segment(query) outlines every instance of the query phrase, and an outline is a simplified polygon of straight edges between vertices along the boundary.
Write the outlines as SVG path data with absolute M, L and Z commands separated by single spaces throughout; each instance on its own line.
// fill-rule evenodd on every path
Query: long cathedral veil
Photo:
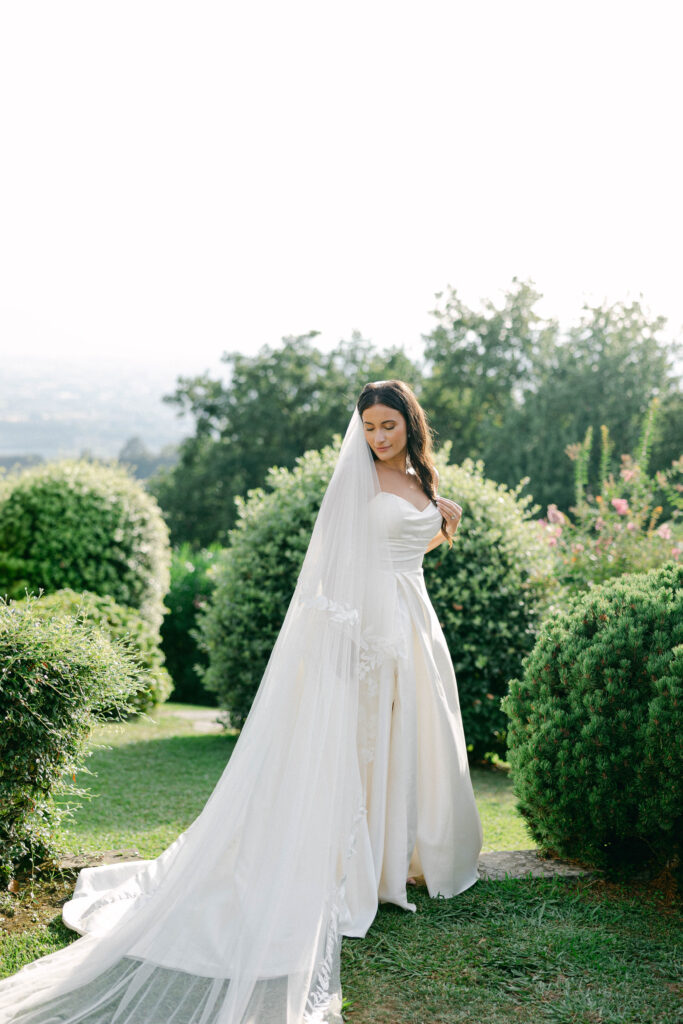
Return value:
M 337 1024 L 341 1021 L 340 950 L 342 933 L 363 934 L 377 911 L 377 897 L 353 868 L 357 849 L 368 843 L 362 766 L 372 748 L 374 675 L 381 662 L 400 647 L 388 542 L 382 517 L 373 513 L 380 484 L 358 411 L 354 410 L 317 517 L 298 581 L 249 715 L 231 757 L 200 815 L 157 859 L 81 870 L 73 898 L 64 908 L 64 921 L 82 934 L 72 945 L 31 963 L 0 984 L 0 1021 L 13 1024 Z

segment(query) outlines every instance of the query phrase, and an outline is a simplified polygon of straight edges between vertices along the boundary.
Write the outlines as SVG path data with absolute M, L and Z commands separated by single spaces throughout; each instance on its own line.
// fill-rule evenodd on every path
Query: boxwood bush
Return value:
M 156 502 L 130 474 L 120 466 L 80 460 L 62 460 L 6 475 L 0 489 L 0 595 L 16 598 L 42 590 L 48 593 L 67 587 L 79 592 L 85 590 L 111 597 L 119 604 L 137 609 L 153 630 L 158 631 L 164 614 L 163 598 L 168 588 L 170 555 L 168 530 Z
M 0 883 L 5 883 L 15 872 L 56 856 L 59 849 L 58 828 L 69 808 L 56 805 L 53 798 L 56 793 L 78 796 L 85 792 L 75 786 L 75 774 L 84 766 L 87 740 L 92 726 L 103 713 L 112 714 L 112 707 L 122 718 L 130 709 L 129 702 L 143 683 L 135 655 L 124 642 L 111 640 L 107 634 L 74 618 L 60 616 L 47 618 L 34 613 L 40 600 L 32 597 L 24 607 L 0 601 L 0 816 Z
M 85 591 L 80 594 L 67 587 L 52 594 L 42 596 L 39 601 L 29 598 L 16 603 L 18 607 L 24 607 L 29 600 L 34 616 L 49 618 L 57 615 L 77 617 L 85 623 L 104 629 L 111 638 L 129 641 L 130 649 L 138 659 L 140 664 L 144 685 L 131 700 L 131 704 L 137 712 L 147 710 L 154 705 L 167 700 L 173 688 L 172 680 L 164 664 L 164 659 L 158 636 L 136 610 L 117 604 L 111 597 L 98 595 Z
M 445 544 L 425 556 L 425 579 L 455 663 L 466 737 L 474 757 L 490 751 L 504 752 L 506 718 L 498 706 L 509 677 L 520 670 L 523 656 L 533 646 L 550 586 L 552 555 L 529 519 L 528 498 L 508 489 L 483 478 L 483 464 L 469 461 L 458 467 L 444 464 L 449 451 L 445 446 L 440 456 L 440 493 L 457 499 L 464 511 L 452 551 Z M 207 688 L 215 691 L 232 724 L 240 727 L 246 718 L 294 589 L 320 503 L 336 461 L 340 438 L 333 445 L 301 456 L 294 469 L 270 469 L 265 488 L 255 489 L 238 502 L 238 522 L 229 535 L 230 544 L 216 569 L 216 589 L 199 616 L 201 642 L 210 659 L 203 678 Z
M 206 653 L 199 648 L 196 633 L 198 612 L 208 600 L 214 588 L 214 570 L 223 547 L 217 543 L 195 552 L 187 542 L 173 550 L 171 566 L 170 589 L 164 600 L 168 610 L 161 628 L 162 647 L 174 687 L 172 699 L 178 701 L 216 706 L 216 694 L 204 688 L 201 672 L 206 665 Z
M 535 840 L 547 851 L 602 867 L 662 866 L 679 856 L 683 822 L 680 782 L 683 768 L 683 567 L 672 561 L 660 569 L 625 575 L 571 599 L 569 611 L 547 621 L 531 654 L 525 659 L 523 675 L 510 681 L 510 691 L 502 703 L 509 720 L 509 753 L 518 805 Z

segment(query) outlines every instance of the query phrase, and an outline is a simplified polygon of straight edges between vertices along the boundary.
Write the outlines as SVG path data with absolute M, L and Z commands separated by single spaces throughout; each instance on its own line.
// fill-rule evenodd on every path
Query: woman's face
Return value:
M 365 435 L 367 442 L 377 458 L 383 462 L 390 462 L 397 459 L 405 452 L 407 445 L 407 427 L 405 418 L 399 411 L 382 404 L 376 404 L 367 408 L 362 414 Z

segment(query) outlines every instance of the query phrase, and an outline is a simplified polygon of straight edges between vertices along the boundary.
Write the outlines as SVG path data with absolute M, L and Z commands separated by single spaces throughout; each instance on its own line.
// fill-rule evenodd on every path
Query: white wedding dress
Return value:
M 424 549 L 441 525 L 441 514 L 432 503 L 420 511 L 403 497 L 378 490 L 376 474 L 370 478 L 374 493 L 358 506 L 370 511 L 370 528 L 386 539 L 380 567 L 371 567 L 372 595 L 358 624 L 358 570 L 344 577 L 343 548 L 332 577 L 307 590 L 304 569 L 250 715 L 226 769 L 201 813 L 157 859 L 83 869 L 71 900 L 63 908 L 63 921 L 84 936 L 68 947 L 35 961 L 0 984 L 0 1021 L 15 1024 L 332 1024 L 341 1022 L 339 971 L 340 936 L 364 936 L 383 901 L 415 911 L 407 896 L 407 875 L 423 875 L 430 895 L 454 896 L 475 883 L 483 831 L 472 789 L 454 671 L 444 636 L 425 588 L 422 567 Z M 349 686 L 348 652 L 360 649 L 361 683 Z M 348 522 L 348 508 L 333 529 L 365 530 L 364 522 Z M 313 535 L 309 558 L 331 549 Z M 287 685 L 269 681 L 274 670 Z
M 374 500 L 374 513 L 383 517 L 387 525 L 394 578 L 396 582 L 401 637 L 405 641 L 396 658 L 386 661 L 377 674 L 378 697 L 376 721 L 372 721 L 372 761 L 360 754 L 367 800 L 368 846 L 365 858 L 356 857 L 347 890 L 349 902 L 358 894 L 360 904 L 354 907 L 354 920 L 343 929 L 345 935 L 364 935 L 376 913 L 376 897 L 414 911 L 416 906 L 407 900 L 406 877 L 423 875 L 430 895 L 454 896 L 478 881 L 477 863 L 484 836 L 472 788 L 455 675 L 445 638 L 425 586 L 422 566 L 424 550 L 441 525 L 441 515 L 433 503 L 420 510 L 399 495 L 382 491 Z

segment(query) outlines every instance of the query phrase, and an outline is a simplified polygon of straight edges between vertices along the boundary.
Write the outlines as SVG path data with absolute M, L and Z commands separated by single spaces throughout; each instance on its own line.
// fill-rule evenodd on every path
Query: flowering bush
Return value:
M 567 446 L 566 452 L 575 462 L 575 504 L 570 507 L 573 521 L 554 504 L 548 506 L 547 517 L 538 521 L 540 531 L 555 554 L 557 564 L 556 575 L 565 596 L 583 591 L 595 584 L 627 572 L 644 571 L 661 566 L 668 560 L 678 560 L 683 550 L 683 529 L 680 519 L 683 508 L 683 485 L 679 479 L 683 470 L 683 456 L 674 461 L 666 471 L 659 471 L 651 478 L 646 471 L 657 403 L 655 398 L 648 411 L 635 457 L 623 453 L 618 473 L 607 472 L 612 445 L 606 425 L 601 430 L 602 443 L 598 492 L 595 496 L 588 491 L 587 470 L 592 441 L 592 428 L 588 428 L 584 442 Z M 672 511 L 669 521 L 660 522 L 665 502 Z

